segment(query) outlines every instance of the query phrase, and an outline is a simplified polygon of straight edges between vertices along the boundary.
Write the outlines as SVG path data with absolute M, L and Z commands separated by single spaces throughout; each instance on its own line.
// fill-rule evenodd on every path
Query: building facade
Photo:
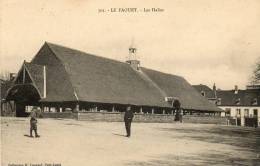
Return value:
M 130 58 L 125 62 L 121 62 L 87 53 L 62 46 L 46 42 L 41 48 L 31 62 L 24 62 L 12 86 L 8 91 L 6 100 L 16 102 L 16 116 L 21 117 L 26 116 L 33 105 L 41 108 L 42 112 L 51 113 L 63 113 L 67 111 L 79 112 L 81 116 L 84 112 L 124 112 L 127 105 L 131 105 L 136 113 L 145 114 L 174 114 L 173 102 L 177 100 L 181 103 L 181 108 L 187 113 L 191 114 L 195 112 L 208 113 L 221 113 L 220 109 L 203 97 L 182 77 L 157 71 L 140 66 L 140 61 L 131 58 L 136 53 L 136 49 L 130 48 L 129 51 Z
M 12 81 L 13 81 L 15 77 L 15 73 L 10 73 L 10 77 L 5 80 L 0 79 L 0 104 L 1 116 L 14 116 L 15 114 L 15 105 L 14 101 L 7 101 L 6 98 L 7 93 L 8 89 L 12 87 Z
M 221 115 L 224 116 L 229 117 L 229 123 L 233 125 L 243 126 L 258 127 L 260 126 L 260 85 L 250 85 L 245 88 L 247 89 L 242 90 L 235 86 L 233 90 L 216 90 L 216 88 L 214 84 L 213 89 L 211 89 L 205 85 L 195 85 L 193 86 L 198 92 L 203 93 L 201 92 L 206 92 L 206 95 L 204 95 L 208 100 L 213 101 L 215 101 L 215 104 L 220 108 L 225 111 Z M 216 94 L 213 99 L 211 94 Z

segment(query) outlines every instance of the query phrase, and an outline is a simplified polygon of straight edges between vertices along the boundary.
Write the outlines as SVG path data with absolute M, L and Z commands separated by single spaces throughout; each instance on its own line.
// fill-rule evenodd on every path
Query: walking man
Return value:
M 134 116 L 133 112 L 131 108 L 131 106 L 127 106 L 127 107 L 124 117 L 125 126 L 127 135 L 126 136 L 126 137 L 130 137 L 131 133 L 131 123 Z
M 33 137 L 32 133 L 34 130 L 35 136 L 35 137 L 39 137 L 38 133 L 37 132 L 37 120 L 36 116 L 37 118 L 36 112 L 36 108 L 33 108 L 31 113 L 30 116 L 31 117 L 30 122 L 30 137 Z

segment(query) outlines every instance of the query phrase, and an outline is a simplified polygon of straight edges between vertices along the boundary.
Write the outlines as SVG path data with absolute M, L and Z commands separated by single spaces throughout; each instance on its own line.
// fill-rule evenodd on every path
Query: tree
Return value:
M 252 74 L 251 84 L 260 84 L 260 58 L 259 58 L 256 63 Z
M 10 79 L 10 72 L 8 71 L 1 71 L 0 74 L 0 79 L 5 80 L 5 81 Z

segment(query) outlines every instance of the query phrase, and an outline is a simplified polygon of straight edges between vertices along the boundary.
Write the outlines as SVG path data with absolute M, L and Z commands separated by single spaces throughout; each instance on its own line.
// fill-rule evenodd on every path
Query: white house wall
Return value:
M 241 126 L 244 126 L 245 122 L 244 120 L 245 116 L 245 110 L 248 109 L 249 111 L 249 117 L 252 117 L 254 114 L 254 110 L 257 110 L 257 116 L 258 122 L 258 126 L 260 126 L 260 107 L 258 106 L 249 106 L 251 107 L 247 106 L 217 106 L 220 108 L 225 111 L 225 110 L 230 109 L 230 117 L 236 118 L 239 117 L 241 117 Z M 240 116 L 237 113 L 237 109 L 240 109 Z M 225 113 L 221 113 L 221 116 L 225 116 Z

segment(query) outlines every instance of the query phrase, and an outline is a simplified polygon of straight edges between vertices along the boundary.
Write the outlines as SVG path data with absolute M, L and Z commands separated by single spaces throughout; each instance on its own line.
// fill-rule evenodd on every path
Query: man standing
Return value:
M 131 123 L 134 116 L 133 112 L 131 108 L 131 106 L 127 106 L 127 107 L 124 117 L 125 126 L 127 135 L 126 136 L 126 137 L 130 137 L 131 133 Z
M 36 120 L 37 115 L 36 112 L 36 108 L 33 108 L 31 113 L 30 116 L 31 117 L 30 122 L 30 137 L 33 137 L 32 133 L 34 130 L 35 136 L 35 137 L 39 137 L 38 133 L 37 132 L 37 118 Z
M 177 100 L 174 100 L 173 105 L 173 107 L 176 111 L 175 117 L 175 121 L 180 121 L 180 119 L 182 123 L 182 118 L 180 114 L 180 110 L 181 112 L 180 108 L 181 104 L 180 104 L 179 100 L 175 99 Z

